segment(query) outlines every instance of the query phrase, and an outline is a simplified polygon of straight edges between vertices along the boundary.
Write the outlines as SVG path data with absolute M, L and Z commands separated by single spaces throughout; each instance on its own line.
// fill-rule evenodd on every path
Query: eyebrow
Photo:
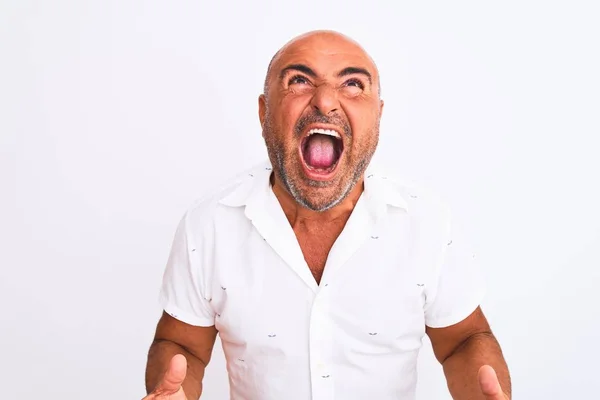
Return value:
M 282 79 L 284 78 L 287 72 L 293 70 L 298 71 L 304 73 L 309 76 L 315 78 L 317 75 L 311 68 L 303 64 L 291 64 L 282 69 L 279 75 L 279 78 Z
M 372 76 L 369 71 L 363 68 L 357 67 L 346 67 L 336 75 L 339 77 L 343 77 L 348 75 L 359 74 L 365 75 L 367 77 L 370 84 L 372 83 Z
M 291 64 L 282 69 L 279 75 L 279 79 L 283 79 L 288 72 L 293 70 L 304 73 L 309 76 L 314 78 L 318 76 L 317 75 L 314 70 L 307 66 L 303 64 Z M 348 75 L 359 74 L 363 75 L 367 77 L 370 84 L 372 83 L 372 75 L 367 69 L 359 67 L 346 67 L 337 74 L 337 77 L 343 77 Z

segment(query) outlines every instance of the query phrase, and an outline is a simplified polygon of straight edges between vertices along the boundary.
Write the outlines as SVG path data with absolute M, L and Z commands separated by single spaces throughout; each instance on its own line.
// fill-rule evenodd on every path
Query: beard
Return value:
M 344 200 L 360 180 L 369 164 L 377 147 L 379 134 L 379 120 L 366 134 L 362 143 L 354 149 L 354 154 L 349 151 L 353 148 L 349 144 L 341 156 L 337 173 L 332 181 L 318 181 L 307 178 L 304 174 L 302 165 L 303 161 L 299 155 L 299 143 L 306 126 L 313 123 L 324 123 L 339 126 L 351 145 L 355 141 L 349 123 L 338 115 L 330 117 L 317 113 L 306 115 L 300 118 L 294 127 L 293 140 L 286 141 L 273 125 L 270 113 L 267 106 L 263 131 L 263 135 L 274 173 L 281 182 L 284 188 L 298 204 L 310 210 L 318 212 L 324 212 L 334 207 Z

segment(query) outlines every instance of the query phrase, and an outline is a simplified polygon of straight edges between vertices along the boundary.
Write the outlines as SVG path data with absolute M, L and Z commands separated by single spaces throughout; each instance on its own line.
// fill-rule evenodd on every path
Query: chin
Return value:
M 290 185 L 290 193 L 295 200 L 301 205 L 311 210 L 320 212 L 329 210 L 342 202 L 353 188 L 352 182 L 324 181 L 305 179 L 301 180 L 301 185 Z

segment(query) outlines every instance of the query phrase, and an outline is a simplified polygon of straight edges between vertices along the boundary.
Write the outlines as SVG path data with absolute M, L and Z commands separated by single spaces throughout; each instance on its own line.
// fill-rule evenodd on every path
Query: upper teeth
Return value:
M 309 132 L 309 136 L 315 134 L 320 134 L 332 136 L 337 138 L 341 138 L 340 137 L 339 133 L 333 130 L 323 129 L 311 129 Z

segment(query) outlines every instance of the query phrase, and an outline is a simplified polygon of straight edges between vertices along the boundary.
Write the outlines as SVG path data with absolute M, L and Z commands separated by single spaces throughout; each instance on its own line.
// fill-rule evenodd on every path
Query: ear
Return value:
M 264 125 L 266 114 L 267 105 L 266 104 L 266 96 L 263 94 L 261 94 L 258 99 L 258 104 L 259 118 L 261 126 L 264 130 Z
M 379 114 L 379 118 L 381 118 L 383 111 L 384 105 L 384 101 L 382 100 L 380 100 L 380 107 Z

